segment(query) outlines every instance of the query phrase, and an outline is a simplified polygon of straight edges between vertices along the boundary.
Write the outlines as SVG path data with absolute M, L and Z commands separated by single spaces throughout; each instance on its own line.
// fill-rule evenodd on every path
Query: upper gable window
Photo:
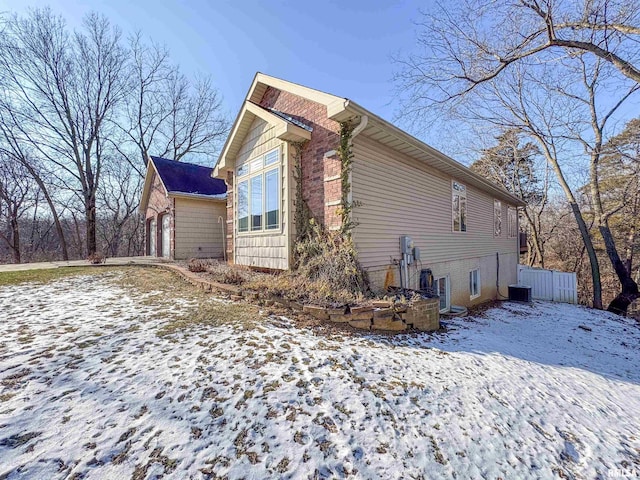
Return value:
M 452 181 L 452 228 L 454 232 L 467 232 L 467 207 L 466 186 L 456 181 Z

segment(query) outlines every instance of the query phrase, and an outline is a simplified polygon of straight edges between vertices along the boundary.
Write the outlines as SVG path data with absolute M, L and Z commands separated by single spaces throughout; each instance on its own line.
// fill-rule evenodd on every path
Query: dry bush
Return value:
M 88 256 L 87 261 L 92 264 L 96 265 L 98 264 L 102 264 L 106 262 L 106 258 L 103 254 L 96 252 L 95 252 Z
M 319 282 L 321 287 L 337 292 L 345 290 L 350 292 L 354 295 L 365 295 L 369 293 L 369 284 L 367 275 L 357 259 L 357 253 L 352 240 L 334 232 L 326 232 L 312 220 L 311 225 L 311 231 L 307 239 L 300 242 L 296 245 L 297 266 L 296 273 L 313 282 Z
M 257 273 L 253 272 L 247 267 L 235 265 L 231 265 L 223 262 L 216 261 L 208 266 L 206 270 L 213 278 L 213 280 L 221 283 L 237 285 L 243 285 L 257 275 Z
M 310 221 L 310 231 L 306 240 L 299 242 L 296 246 L 296 267 L 293 271 L 273 273 L 261 273 L 244 266 L 232 265 L 214 260 L 190 259 L 189 270 L 199 272 L 207 272 L 214 281 L 227 284 L 240 285 L 245 288 L 288 300 L 328 307 L 360 303 L 371 295 L 366 274 L 356 259 L 356 253 L 352 240 L 344 238 L 337 233 L 327 233 L 313 221 Z
M 190 258 L 187 265 L 189 271 L 198 273 L 202 272 L 206 272 L 208 267 L 214 263 L 219 263 L 215 260 L 211 259 Z

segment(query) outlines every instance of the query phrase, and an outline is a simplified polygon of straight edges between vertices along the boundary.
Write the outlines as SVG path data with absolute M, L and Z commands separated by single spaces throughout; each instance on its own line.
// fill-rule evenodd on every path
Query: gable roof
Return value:
M 230 166 L 246 133 L 255 116 L 248 116 L 247 111 L 255 113 L 261 111 L 271 115 L 271 119 L 259 115 L 271 124 L 278 125 L 273 121 L 292 124 L 286 120 L 287 115 L 276 111 L 271 112 L 257 105 L 269 87 L 288 92 L 326 106 L 328 117 L 338 122 L 353 121 L 360 124 L 359 134 L 367 136 L 395 150 L 399 151 L 459 180 L 480 189 L 517 206 L 526 206 L 525 202 L 453 159 L 350 100 L 258 72 L 254 78 L 242 108 L 234 124 L 219 158 L 212 172 L 212 176 L 218 176 Z M 306 134 L 296 141 L 310 138 L 310 132 L 299 126 L 295 125 Z M 293 140 L 283 135 L 276 135 L 283 140 Z
M 287 141 L 300 141 L 309 140 L 311 137 L 312 128 L 293 118 L 279 111 L 265 108 L 252 101 L 248 95 L 233 125 L 230 133 L 226 140 L 220 156 L 212 172 L 212 176 L 216 177 L 220 176 L 228 167 L 228 160 L 234 159 L 241 147 L 242 143 L 252 124 L 255 118 L 260 118 L 275 127 L 275 134 L 277 138 Z
M 152 156 L 151 160 L 168 193 L 180 193 L 209 196 L 214 195 L 218 196 L 226 194 L 226 183 L 222 180 L 211 177 L 212 169 L 208 167 Z
M 148 162 L 144 185 L 139 210 L 143 212 L 146 208 L 151 187 L 153 172 L 157 174 L 168 196 L 187 196 L 213 200 L 219 200 L 226 199 L 227 187 L 225 181 L 211 176 L 213 168 L 152 156 Z

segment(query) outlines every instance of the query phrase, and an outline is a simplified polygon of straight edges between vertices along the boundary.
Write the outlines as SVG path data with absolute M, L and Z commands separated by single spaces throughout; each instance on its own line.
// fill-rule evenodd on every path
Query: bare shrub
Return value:
M 106 262 L 106 256 L 100 253 L 96 252 L 94 252 L 89 255 L 87 259 L 88 262 L 95 265 L 100 264 L 102 264 Z
M 319 294 L 324 297 L 330 297 L 331 295 L 342 296 L 341 292 L 350 292 L 350 296 L 356 297 L 368 295 L 370 291 L 367 273 L 358 262 L 356 249 L 350 237 L 346 237 L 337 233 L 324 231 L 316 222 L 312 220 L 310 233 L 307 239 L 296 244 L 297 264 L 296 273 L 312 282 L 317 284 Z
M 214 280 L 221 283 L 237 285 L 242 285 L 258 274 L 251 271 L 248 267 L 233 265 L 231 265 L 217 261 L 215 261 L 208 266 L 206 271 L 212 276 Z
M 214 263 L 218 263 L 216 260 L 208 259 L 190 258 L 187 265 L 189 271 L 198 273 L 207 271 L 208 267 Z

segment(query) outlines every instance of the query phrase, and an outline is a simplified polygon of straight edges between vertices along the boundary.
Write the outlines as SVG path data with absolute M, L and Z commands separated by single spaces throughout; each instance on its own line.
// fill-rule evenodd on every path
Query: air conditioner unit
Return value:
M 508 297 L 510 301 L 532 303 L 532 287 L 525 285 L 508 285 Z

